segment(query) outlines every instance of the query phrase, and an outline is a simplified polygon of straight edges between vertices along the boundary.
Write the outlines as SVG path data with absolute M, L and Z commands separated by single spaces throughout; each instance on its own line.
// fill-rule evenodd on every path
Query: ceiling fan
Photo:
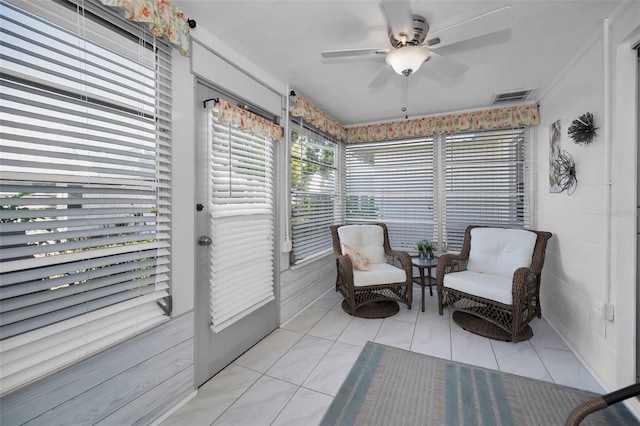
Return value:
M 322 58 L 335 58 L 359 56 L 373 56 L 386 55 L 385 59 L 387 66 L 383 67 L 379 73 L 369 85 L 369 87 L 379 86 L 384 82 L 390 68 L 397 73 L 406 77 L 416 72 L 423 63 L 433 58 L 432 67 L 435 71 L 454 77 L 462 75 L 468 67 L 465 65 L 441 55 L 434 51 L 443 47 L 506 29 L 510 28 L 512 20 L 511 6 L 507 6 L 461 22 L 429 35 L 429 25 L 424 17 L 411 13 L 410 0 L 382 0 L 381 5 L 388 24 L 388 35 L 392 48 L 366 48 L 322 51 Z

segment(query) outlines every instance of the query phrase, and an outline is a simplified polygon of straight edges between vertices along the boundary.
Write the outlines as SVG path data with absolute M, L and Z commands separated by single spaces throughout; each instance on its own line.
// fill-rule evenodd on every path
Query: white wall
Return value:
M 640 13 L 640 3 L 626 3 L 609 22 L 608 43 L 605 47 L 604 24 L 576 57 L 568 69 L 560 70 L 554 86 L 544 93 L 540 101 L 540 122 L 535 139 L 536 183 L 535 227 L 555 234 L 549 243 L 542 281 L 541 298 L 543 315 L 560 333 L 606 389 L 613 390 L 635 382 L 635 273 L 637 258 L 633 236 L 635 232 L 634 214 L 627 218 L 611 213 L 633 206 L 627 212 L 635 212 L 636 180 L 635 151 L 636 147 L 634 114 L 625 124 L 618 120 L 609 120 L 617 110 L 635 110 L 636 96 L 622 96 L 627 92 L 635 93 L 636 80 L 626 81 L 633 72 L 620 73 L 619 56 L 635 55 L 628 45 L 624 51 L 617 48 L 637 29 Z M 569 152 L 575 160 L 579 186 L 573 195 L 550 193 L 548 184 L 549 126 L 560 118 L 562 134 L 560 148 Z M 567 130 L 572 121 L 587 111 L 593 113 L 599 134 L 590 146 L 577 145 L 567 135 Z M 607 321 L 595 313 L 595 305 L 609 298 L 615 307 L 615 320 Z M 611 197 L 608 195 L 606 165 L 608 139 L 611 143 L 612 171 Z M 608 250 L 609 234 L 612 246 Z
M 195 213 L 195 80 L 190 71 L 190 59 L 174 51 L 172 57 L 172 73 L 174 77 L 172 82 L 173 94 L 172 102 L 173 134 L 172 165 L 172 256 L 171 273 L 173 308 L 173 317 L 194 310 L 195 270 Z

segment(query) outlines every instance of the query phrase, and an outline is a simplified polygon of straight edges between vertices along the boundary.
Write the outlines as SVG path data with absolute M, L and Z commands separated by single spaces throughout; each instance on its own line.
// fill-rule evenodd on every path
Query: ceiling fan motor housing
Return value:
M 394 36 L 393 31 L 389 28 L 389 38 L 391 45 L 395 48 L 397 48 L 409 45 L 421 45 L 426 38 L 429 28 L 429 26 L 425 18 L 419 15 L 412 15 L 413 23 L 413 28 L 414 32 L 412 40 L 404 39 L 400 40 Z

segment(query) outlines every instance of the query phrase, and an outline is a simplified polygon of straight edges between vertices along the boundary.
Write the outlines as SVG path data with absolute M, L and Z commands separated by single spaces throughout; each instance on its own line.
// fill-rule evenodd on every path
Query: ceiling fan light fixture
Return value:
M 430 56 L 429 49 L 424 46 L 403 46 L 405 47 L 398 48 L 389 53 L 386 57 L 386 61 L 394 70 L 398 74 L 407 76 L 417 71 L 424 62 L 429 59 Z

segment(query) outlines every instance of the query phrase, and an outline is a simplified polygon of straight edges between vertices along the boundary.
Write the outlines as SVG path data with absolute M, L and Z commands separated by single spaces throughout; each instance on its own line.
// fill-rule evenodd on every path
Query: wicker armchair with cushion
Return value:
M 343 309 L 351 315 L 369 318 L 379 318 L 393 315 L 399 311 L 398 302 L 405 303 L 411 310 L 412 296 L 412 263 L 408 252 L 391 249 L 386 225 L 382 223 L 359 225 L 336 225 L 330 227 L 337 269 L 336 290 L 344 296 Z
M 439 257 L 437 269 L 438 302 L 440 316 L 445 306 L 455 309 L 452 317 L 455 323 L 468 331 L 494 339 L 515 342 L 529 339 L 534 334 L 528 324 L 533 318 L 541 316 L 539 294 L 541 273 L 543 266 L 547 242 L 552 235 L 548 232 L 480 226 L 471 225 L 467 228 L 460 254 L 446 254 Z

